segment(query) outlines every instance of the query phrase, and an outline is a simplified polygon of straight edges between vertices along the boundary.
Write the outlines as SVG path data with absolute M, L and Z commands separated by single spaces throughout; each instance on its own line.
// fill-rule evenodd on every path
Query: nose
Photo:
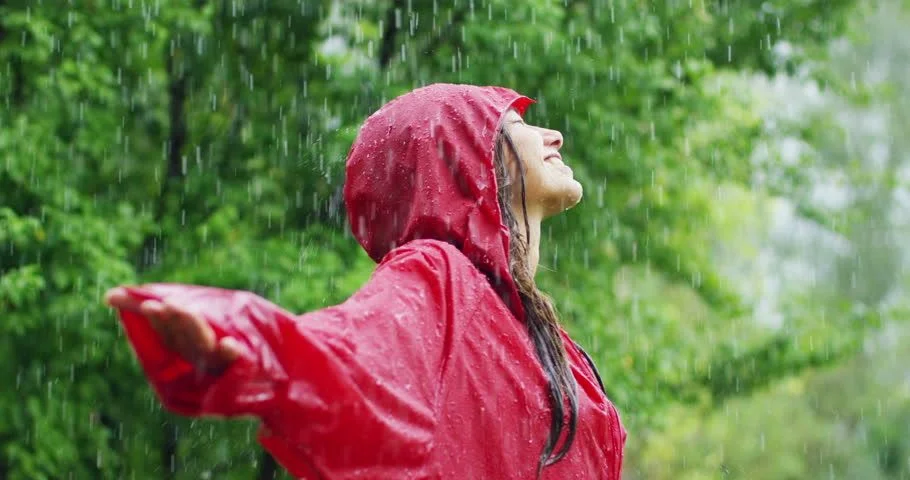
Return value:
M 542 129 L 542 133 L 545 146 L 553 148 L 558 150 L 563 144 L 563 137 L 560 131 L 546 129 Z

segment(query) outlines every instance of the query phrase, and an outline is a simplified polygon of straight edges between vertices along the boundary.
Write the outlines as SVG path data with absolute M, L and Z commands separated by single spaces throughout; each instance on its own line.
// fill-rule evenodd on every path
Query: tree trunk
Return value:
M 274 458 L 267 452 L 263 451 L 261 455 L 259 472 L 256 480 L 274 480 L 278 479 L 279 467 Z

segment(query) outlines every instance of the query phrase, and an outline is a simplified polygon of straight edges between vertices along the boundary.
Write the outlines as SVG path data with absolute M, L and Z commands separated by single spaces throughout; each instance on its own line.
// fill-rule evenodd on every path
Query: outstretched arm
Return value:
M 330 478 L 346 478 L 361 469 L 379 465 L 398 478 L 432 476 L 425 461 L 433 445 L 440 382 L 446 371 L 446 357 L 452 344 L 459 341 L 465 326 L 454 321 L 454 306 L 474 305 L 459 299 L 478 298 L 471 292 L 485 281 L 463 257 L 452 262 L 454 249 L 438 242 L 424 241 L 400 248 L 382 263 L 368 283 L 345 303 L 297 317 L 257 296 L 246 292 L 180 285 L 154 285 L 111 291 L 109 301 L 120 310 L 124 327 L 145 371 L 164 404 L 173 411 L 188 415 L 255 415 L 264 421 L 260 441 L 295 475 L 308 476 L 315 472 Z M 458 318 L 469 319 L 473 312 L 459 312 Z
M 293 321 L 293 315 L 251 293 L 208 287 L 171 284 L 151 284 L 135 287 L 119 287 L 107 292 L 106 301 L 119 311 L 123 327 L 144 371 L 164 406 L 170 410 L 183 415 L 258 416 L 270 408 L 275 384 L 285 378 L 279 364 L 267 360 L 274 357 L 274 341 L 269 341 L 263 327 L 283 321 Z

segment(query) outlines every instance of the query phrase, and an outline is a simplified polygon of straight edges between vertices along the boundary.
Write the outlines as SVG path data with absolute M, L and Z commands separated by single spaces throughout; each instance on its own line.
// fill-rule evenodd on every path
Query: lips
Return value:
M 570 175 L 573 173 L 572 169 L 566 165 L 562 160 L 561 154 L 555 152 L 548 155 L 544 158 L 545 163 L 549 163 L 549 164 Z

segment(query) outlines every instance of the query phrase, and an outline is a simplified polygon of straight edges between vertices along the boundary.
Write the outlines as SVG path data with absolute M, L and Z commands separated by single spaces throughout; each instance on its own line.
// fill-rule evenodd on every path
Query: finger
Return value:
M 192 321 L 187 325 L 190 329 L 191 338 L 196 340 L 206 354 L 211 354 L 216 348 L 217 340 L 215 332 L 202 315 L 198 313 L 188 312 Z
M 161 302 L 156 300 L 146 300 L 140 304 L 139 309 L 140 313 L 146 316 L 155 316 L 156 318 L 161 316 L 165 309 L 165 305 Z
M 172 315 L 174 344 L 177 351 L 188 361 L 194 364 L 201 372 L 209 369 L 208 365 L 214 361 L 214 354 L 216 347 L 216 335 L 214 330 L 205 319 L 202 314 L 194 312 L 184 307 L 170 303 L 166 305 Z
M 177 349 L 174 332 L 174 322 L 171 317 L 171 313 L 168 308 L 164 303 L 153 300 L 148 300 L 140 305 L 140 311 L 148 320 L 152 327 L 158 335 L 161 341 L 168 350 L 179 353 Z
M 186 314 L 180 308 L 165 302 L 163 306 L 163 316 L 164 320 L 162 326 L 172 350 L 179 354 L 184 359 L 192 363 L 198 362 L 200 355 L 199 349 L 194 346 L 195 341 L 189 337 Z
M 196 357 L 211 355 L 216 345 L 216 338 L 214 330 L 205 320 L 201 314 L 193 312 L 185 308 L 174 304 L 165 303 L 173 316 L 175 334 L 176 340 L 180 346 L 181 350 Z
M 109 290 L 105 293 L 104 300 L 106 304 L 114 308 L 133 311 L 139 311 L 142 300 L 132 297 L 124 287 L 116 287 Z
M 139 311 L 143 316 L 145 316 L 155 330 L 160 335 L 162 336 L 164 327 L 163 322 L 165 311 L 165 307 L 161 302 L 153 300 L 148 300 L 140 304 Z
M 218 343 L 215 356 L 225 363 L 230 363 L 237 359 L 242 354 L 242 346 L 237 340 L 231 337 L 223 337 Z

